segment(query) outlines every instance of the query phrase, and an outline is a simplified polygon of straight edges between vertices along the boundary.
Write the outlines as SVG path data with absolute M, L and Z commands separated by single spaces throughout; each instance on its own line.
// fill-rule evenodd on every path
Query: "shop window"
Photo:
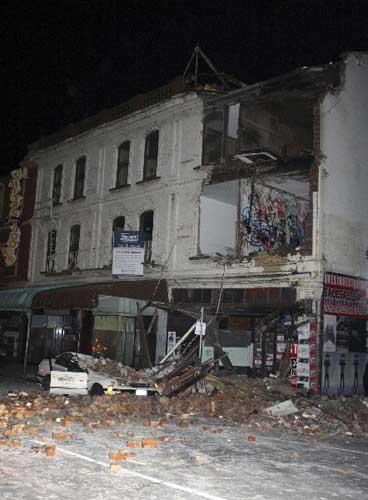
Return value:
M 61 189 L 62 183 L 63 165 L 61 164 L 55 168 L 54 172 L 53 185 L 52 198 L 52 202 L 54 206 L 60 204 L 61 200 Z
M 144 263 L 151 263 L 152 257 L 152 241 L 153 229 L 154 211 L 147 211 L 142 213 L 140 217 L 140 230 L 143 234 L 144 246 Z
M 130 154 L 130 141 L 126 141 L 119 146 L 118 151 L 117 169 L 116 182 L 116 186 L 117 188 L 128 185 L 129 160 Z
M 191 302 L 193 302 L 199 304 L 210 304 L 211 302 L 212 294 L 212 290 L 210 289 L 193 289 L 189 291 L 192 299 Z
M 147 135 L 145 143 L 144 168 L 143 173 L 143 180 L 148 180 L 152 178 L 156 177 L 157 173 L 158 149 L 159 143 L 159 132 L 160 131 L 156 130 Z
M 223 127 L 223 111 L 216 111 L 206 116 L 204 122 L 203 147 L 203 164 L 208 164 L 220 162 L 222 151 Z
M 244 290 L 242 289 L 225 289 L 223 292 L 223 303 L 226 304 L 242 304 L 243 302 L 244 294 Z
M 68 270 L 73 271 L 78 269 L 78 262 L 80 242 L 80 225 L 75 225 L 71 227 L 70 234 L 69 259 L 68 257 Z
M 46 263 L 46 273 L 54 273 L 55 271 L 56 249 L 57 231 L 54 229 L 48 232 L 47 246 Z
M 86 156 L 82 156 L 77 160 L 76 165 L 75 179 L 74 192 L 74 199 L 78 199 L 83 198 L 84 194 L 85 175 L 86 165 Z
M 173 302 L 178 304 L 181 303 L 193 303 L 201 305 L 202 304 L 211 304 L 212 298 L 212 289 L 182 289 L 178 288 L 173 290 Z

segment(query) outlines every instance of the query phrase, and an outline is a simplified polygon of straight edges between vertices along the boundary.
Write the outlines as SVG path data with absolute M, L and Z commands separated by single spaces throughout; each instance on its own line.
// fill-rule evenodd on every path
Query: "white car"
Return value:
M 146 385 L 137 387 L 130 384 L 125 379 L 116 378 L 108 374 L 102 372 L 98 372 L 90 368 L 93 364 L 94 359 L 92 356 L 71 352 L 65 352 L 57 356 L 53 359 L 43 359 L 38 366 L 37 378 L 45 390 L 50 390 L 51 371 L 66 372 L 85 372 L 88 374 L 87 383 L 87 388 L 89 393 L 94 396 L 102 395 L 107 391 L 117 392 L 126 391 L 134 391 L 138 394 L 143 392 L 157 392 L 157 388 Z

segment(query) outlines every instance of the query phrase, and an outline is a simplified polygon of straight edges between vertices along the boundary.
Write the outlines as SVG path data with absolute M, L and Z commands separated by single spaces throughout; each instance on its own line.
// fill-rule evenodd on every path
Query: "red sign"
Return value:
M 324 277 L 324 288 L 323 301 L 325 314 L 329 314 L 343 316 L 348 316 L 364 318 L 368 317 L 367 284 L 367 280 L 360 278 L 328 272 Z

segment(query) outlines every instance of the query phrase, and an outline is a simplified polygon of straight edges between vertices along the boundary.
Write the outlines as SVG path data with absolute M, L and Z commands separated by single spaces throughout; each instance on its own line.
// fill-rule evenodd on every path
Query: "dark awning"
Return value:
M 30 311 L 32 306 L 32 302 L 34 298 L 38 293 L 45 292 L 52 290 L 63 288 L 63 286 L 49 287 L 44 287 L 34 287 L 14 288 L 10 289 L 0 290 L 0 311 L 16 311 L 23 312 Z
M 158 281 L 156 280 L 137 280 L 131 281 L 123 281 L 104 283 L 99 283 L 65 287 L 61 289 L 52 290 L 46 290 L 34 296 L 32 302 L 32 309 L 46 308 L 53 309 L 90 309 L 96 307 L 98 303 L 98 295 L 112 296 L 128 298 L 140 300 L 160 302 L 168 303 L 168 298 L 167 285 L 165 280 Z

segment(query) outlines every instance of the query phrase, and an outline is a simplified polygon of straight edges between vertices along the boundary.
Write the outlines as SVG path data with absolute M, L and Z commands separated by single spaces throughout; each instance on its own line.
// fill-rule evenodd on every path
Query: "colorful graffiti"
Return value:
M 247 255 L 254 252 L 269 251 L 284 247 L 293 250 L 303 245 L 305 238 L 305 219 L 308 211 L 309 201 L 286 192 L 246 180 L 243 184 L 242 193 L 240 237 L 242 254 Z

